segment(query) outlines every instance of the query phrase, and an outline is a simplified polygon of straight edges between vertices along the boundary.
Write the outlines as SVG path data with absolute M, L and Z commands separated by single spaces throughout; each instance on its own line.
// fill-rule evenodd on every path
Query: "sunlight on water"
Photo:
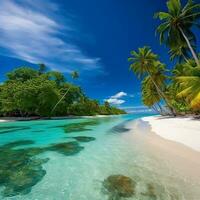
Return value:
M 133 199 L 144 200 L 196 200 L 199 194 L 198 190 L 190 181 L 180 176 L 163 160 L 158 160 L 152 155 L 146 154 L 143 150 L 144 146 L 140 142 L 127 140 L 127 133 L 124 124 L 129 120 L 142 116 L 140 115 L 127 115 L 123 116 L 89 119 L 78 119 L 20 122 L 4 123 L 0 124 L 0 142 L 1 146 L 0 161 L 0 190 L 1 194 L 0 199 L 9 200 L 108 200 Z

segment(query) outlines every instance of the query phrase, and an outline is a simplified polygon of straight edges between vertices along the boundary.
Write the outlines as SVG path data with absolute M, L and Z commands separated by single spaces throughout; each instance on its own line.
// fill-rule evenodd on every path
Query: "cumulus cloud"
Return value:
M 120 105 L 126 102 L 125 101 L 125 100 L 119 98 L 123 98 L 121 97 L 127 96 L 127 93 L 126 93 L 122 91 L 114 95 L 109 98 L 104 100 L 105 101 L 110 102 L 108 103 L 116 105 Z
M 116 99 L 120 98 L 124 96 L 127 96 L 127 93 L 126 93 L 122 91 L 112 96 L 111 97 L 111 98 Z
M 7 56 L 13 57 L 33 63 L 44 63 L 54 70 L 59 70 L 63 72 L 69 72 L 73 70 L 86 71 L 91 71 L 96 74 L 103 71 L 100 62 L 100 58 L 96 57 L 91 57 L 85 54 L 83 51 L 73 40 L 73 35 L 81 35 L 80 31 L 77 27 L 73 17 L 69 15 L 64 21 L 59 14 L 59 5 L 58 5 L 47 0 L 45 2 L 38 0 L 30 1 L 32 0 L 6 0 L 4 1 L 0 1 L 0 35 L 1 39 L 0 42 L 0 53 Z
M 115 99 L 109 98 L 111 99 L 107 99 L 106 101 L 111 104 L 120 105 L 124 103 L 126 101 L 119 99 Z

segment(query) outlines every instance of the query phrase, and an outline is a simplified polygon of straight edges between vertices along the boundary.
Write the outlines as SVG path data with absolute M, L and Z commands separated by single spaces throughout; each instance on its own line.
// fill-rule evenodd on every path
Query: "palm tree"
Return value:
M 56 108 L 59 104 L 64 98 L 67 94 L 71 88 L 70 85 L 67 90 L 57 103 L 56 103 L 51 112 L 52 113 Z M 77 71 L 73 71 L 71 74 L 72 79 L 78 79 L 79 77 L 79 73 Z
M 188 103 L 184 97 L 178 97 L 178 95 L 177 94 L 182 91 L 181 87 L 180 86 L 177 82 L 173 81 L 167 86 L 167 91 L 166 95 L 167 94 L 169 99 L 173 106 L 174 107 L 176 108 L 176 112 L 180 113 L 181 114 L 188 112 L 190 112 L 191 111 L 189 101 Z
M 155 87 L 160 97 L 160 98 L 164 100 L 171 111 L 175 116 L 175 113 L 173 109 L 173 108 L 168 101 L 167 97 L 166 96 L 163 91 L 163 88 L 164 84 L 160 84 L 160 85 L 155 81 L 155 77 L 159 77 L 165 70 L 165 66 L 158 60 L 158 56 L 152 52 L 150 48 L 146 46 L 142 48 L 139 48 L 138 52 L 134 51 L 131 51 L 131 57 L 127 60 L 133 63 L 130 65 L 130 69 L 139 77 L 137 78 L 145 77 L 148 75 Z
M 154 68 L 154 63 L 158 61 L 158 56 L 152 52 L 150 48 L 147 46 L 142 47 L 144 48 L 139 48 L 138 51 L 130 51 L 131 57 L 128 58 L 128 61 L 132 62 L 130 66 L 130 69 L 139 77 L 137 78 L 142 78 L 142 77 L 152 73 L 155 67 Z
M 74 79 L 78 79 L 79 77 L 79 73 L 76 71 L 74 71 L 71 73 L 71 77 Z
M 142 82 L 142 100 L 144 104 L 145 105 L 152 108 L 157 112 L 162 113 L 162 109 L 160 105 L 159 104 L 160 100 L 161 100 L 160 96 L 157 91 L 154 85 L 149 76 L 147 76 L 147 78 L 146 76 Z M 158 104 L 158 109 L 157 107 Z
M 178 69 L 176 69 L 175 73 L 179 76 L 175 76 L 175 81 L 178 85 L 179 86 L 179 90 L 177 96 L 177 97 L 185 99 L 187 103 L 189 103 L 192 109 L 197 110 L 199 110 L 200 108 L 200 68 L 198 67 L 193 67 L 192 63 L 190 62 L 183 64 L 184 71 L 178 73 Z
M 197 69 L 198 71 L 199 67 L 196 67 L 196 64 L 194 60 L 192 59 L 188 59 L 190 60 L 186 60 L 188 61 L 184 63 L 180 63 L 176 64 L 172 72 L 175 77 L 182 76 L 188 76 L 186 75 L 191 74 L 191 70 L 192 71 L 195 69 Z
M 61 72 L 53 71 L 49 71 L 51 72 L 46 73 L 49 79 L 51 80 L 55 80 L 56 84 L 59 86 L 65 82 L 66 80 L 64 76 Z
M 38 63 L 39 68 L 38 72 L 39 70 L 39 75 L 43 74 L 46 70 L 46 65 L 42 63 L 40 63 L 39 65 Z
M 178 59 L 179 64 L 180 63 L 184 61 L 186 61 L 187 63 L 189 56 L 189 49 L 186 42 L 184 41 L 180 41 L 180 44 L 176 44 L 178 45 L 173 47 L 169 50 L 170 59 L 171 61 L 175 59 Z
M 197 20 L 200 18 L 200 4 L 195 3 L 191 0 L 188 0 L 187 4 L 183 7 L 181 4 L 180 0 L 169 0 L 167 3 L 168 12 L 159 12 L 155 14 L 155 17 L 158 17 L 161 21 L 165 21 L 159 25 L 157 29 L 157 31 L 160 35 L 160 42 L 162 43 L 166 43 L 170 48 L 174 48 L 174 47 L 179 45 L 181 41 L 186 41 L 187 45 L 190 50 L 192 55 L 198 67 L 200 64 L 197 56 L 192 46 L 196 43 L 196 39 L 195 36 L 191 30 L 193 26 L 195 26 L 199 27 L 200 25 Z

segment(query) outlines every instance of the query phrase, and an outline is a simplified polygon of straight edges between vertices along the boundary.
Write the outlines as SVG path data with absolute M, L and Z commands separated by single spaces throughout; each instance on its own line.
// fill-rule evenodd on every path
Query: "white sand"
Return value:
M 8 122 L 10 120 L 6 120 L 0 119 L 0 123 L 3 122 Z
M 193 129 L 198 126 L 198 131 L 200 121 L 195 121 L 199 123 L 193 125 L 193 119 L 182 118 L 163 119 L 156 117 L 147 117 L 142 120 L 137 120 L 131 121 L 127 124 L 127 128 L 130 130 L 130 134 L 124 134 L 128 141 L 133 142 L 134 145 L 138 144 L 141 145 L 143 153 L 149 155 L 149 158 L 153 157 L 156 161 L 158 165 L 162 168 L 162 164 L 169 169 L 168 173 L 175 171 L 176 174 L 181 177 L 185 177 L 185 180 L 190 180 L 195 183 L 192 187 L 197 184 L 199 188 L 200 178 L 200 156 L 199 145 L 200 141 L 199 139 L 197 131 L 194 132 Z M 194 134 L 194 140 L 192 140 L 192 143 L 188 143 L 187 138 L 191 133 Z M 180 124 L 184 124 L 184 128 L 185 132 L 182 131 Z M 189 200 L 196 200 L 199 198 L 183 198 Z M 144 121 L 149 122 L 150 126 L 146 126 L 149 124 L 147 123 L 144 124 Z M 150 129 L 153 128 L 154 132 Z M 191 138 L 191 136 L 188 137 Z
M 174 118 L 168 118 L 156 116 L 157 117 L 146 117 L 142 118 L 142 120 L 148 122 L 151 126 L 153 132 L 166 139 L 181 143 L 197 151 L 200 151 L 200 120 L 196 120 L 192 118 L 184 118 L 180 117 Z

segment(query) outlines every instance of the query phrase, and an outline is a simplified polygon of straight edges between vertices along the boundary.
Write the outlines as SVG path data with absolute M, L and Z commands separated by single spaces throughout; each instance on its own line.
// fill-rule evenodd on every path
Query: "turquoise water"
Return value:
M 183 177 L 177 177 L 176 173 L 169 170 L 167 166 L 152 156 L 147 155 L 143 150 L 144 146 L 140 142 L 128 139 L 130 134 L 123 125 L 130 120 L 138 118 L 147 115 L 140 114 L 113 117 L 54 120 L 48 120 L 21 122 L 0 123 L 0 199 L 9 200 L 102 200 L 137 199 L 146 200 L 161 199 L 166 200 L 170 199 L 177 200 L 187 199 L 188 194 L 191 200 L 195 199 L 195 194 L 189 192 L 188 183 Z M 134 187 L 134 194 L 126 198 L 114 195 L 106 189 L 104 184 L 106 179 L 112 175 L 123 175 L 129 177 L 136 183 Z

